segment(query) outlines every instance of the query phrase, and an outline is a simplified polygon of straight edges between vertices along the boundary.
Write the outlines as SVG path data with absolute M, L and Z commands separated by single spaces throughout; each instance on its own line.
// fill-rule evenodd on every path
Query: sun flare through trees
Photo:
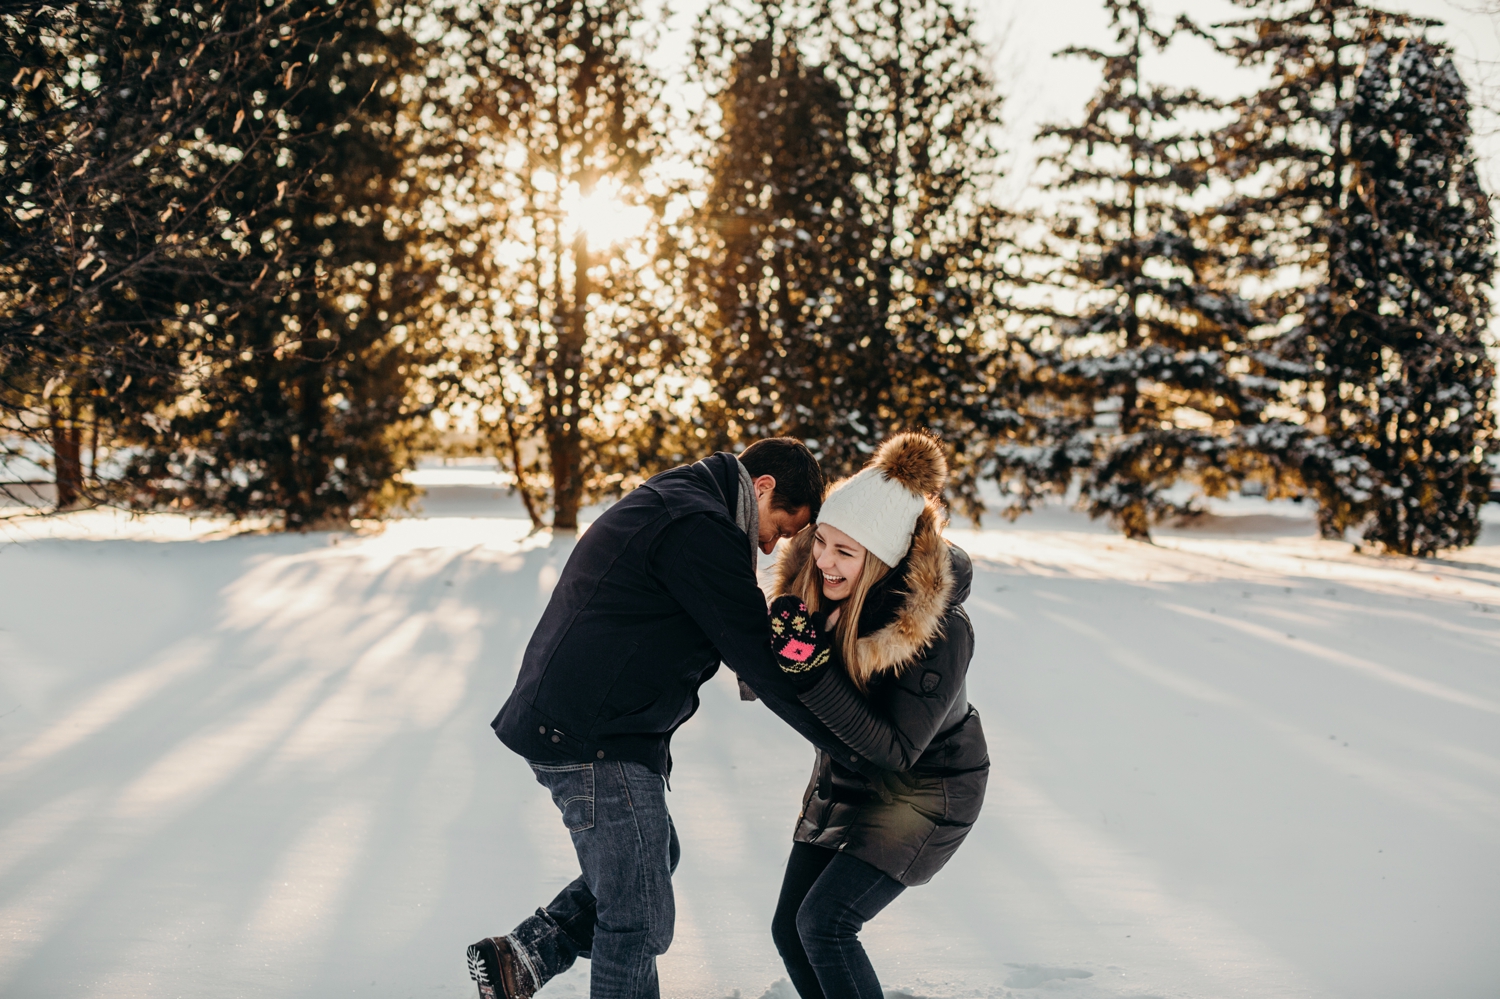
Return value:
M 967 0 L 748 0 L 696 6 L 617 1 L 203 0 L 177 7 L 100 2 L 0 6 L 0 491 L 14 508 L 105 504 L 268 517 L 290 529 L 387 515 L 416 495 L 405 474 L 420 453 L 492 457 L 538 529 L 577 530 L 580 512 L 673 465 L 775 433 L 801 436 L 833 475 L 854 471 L 890 432 L 922 426 L 948 443 L 956 508 L 1016 515 L 1063 498 L 1137 539 L 1235 489 L 1312 501 L 1325 535 L 1419 556 L 1475 541 L 1497 456 L 1490 287 L 1495 272 L 1491 203 L 1479 180 L 1469 81 L 1431 22 L 1352 0 L 1236 0 L 1238 20 L 1157 22 L 1144 0 L 1099 0 L 1111 42 L 1058 53 L 1100 83 L 1087 104 L 1026 140 L 1006 130 L 1004 76 Z M 1186 43 L 1263 81 L 1243 94 L 1155 82 L 1149 68 Z M 1034 145 L 1038 167 L 1020 195 L 1006 174 Z

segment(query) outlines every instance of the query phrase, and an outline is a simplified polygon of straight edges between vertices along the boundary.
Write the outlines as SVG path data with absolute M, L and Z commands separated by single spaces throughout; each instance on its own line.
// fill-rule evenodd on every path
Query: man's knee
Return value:
M 653 905 L 651 932 L 651 942 L 654 952 L 659 955 L 667 952 L 673 940 L 675 925 L 675 900 L 669 884 L 663 898 L 658 898 Z
M 670 922 L 665 924 L 634 927 L 615 927 L 599 926 L 595 932 L 594 952 L 611 954 L 612 959 L 618 960 L 620 955 L 631 954 L 641 957 L 655 957 L 665 954 L 669 949 L 673 939 L 673 927 Z
M 664 954 L 669 948 L 674 936 L 675 914 L 675 901 L 670 882 L 653 886 L 638 885 L 635 891 L 612 896 L 608 901 L 600 898 L 595 935 L 609 935 L 616 944 L 656 955 Z

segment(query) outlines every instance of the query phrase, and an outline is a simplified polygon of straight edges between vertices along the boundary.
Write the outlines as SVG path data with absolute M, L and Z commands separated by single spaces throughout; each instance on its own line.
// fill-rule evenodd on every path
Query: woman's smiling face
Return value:
M 865 564 L 866 549 L 847 534 L 829 525 L 819 524 L 815 527 L 813 551 L 815 563 L 822 575 L 822 593 L 828 600 L 841 601 L 849 596 L 858 580 Z

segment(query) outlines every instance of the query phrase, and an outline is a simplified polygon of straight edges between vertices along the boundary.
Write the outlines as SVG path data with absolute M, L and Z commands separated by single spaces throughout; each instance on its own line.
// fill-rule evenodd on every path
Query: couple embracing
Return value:
M 525 758 L 561 812 L 582 869 L 579 877 L 507 935 L 487 938 L 468 948 L 469 967 L 483 999 L 525 999 L 581 956 L 590 958 L 592 999 L 658 999 L 656 959 L 671 943 L 675 912 L 671 877 L 681 852 L 666 802 L 671 734 L 698 709 L 700 688 L 724 662 L 753 694 L 818 749 L 770 932 L 801 999 L 881 999 L 879 982 L 858 937 L 859 930 L 905 889 L 929 881 L 960 845 L 981 808 L 989 764 L 982 728 L 965 692 L 974 634 L 962 607 L 972 579 L 969 557 L 941 537 L 947 468 L 940 441 L 916 432 L 886 440 L 866 469 L 828 490 L 816 460 L 800 441 L 777 437 L 659 474 L 612 506 L 578 540 L 528 646 L 514 691 L 492 725 L 502 742 Z M 768 554 L 785 538 L 769 612 L 756 575 L 757 551 Z

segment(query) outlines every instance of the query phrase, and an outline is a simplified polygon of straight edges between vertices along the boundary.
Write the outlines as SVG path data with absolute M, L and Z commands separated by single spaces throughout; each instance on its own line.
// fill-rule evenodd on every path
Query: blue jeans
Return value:
M 772 925 L 772 937 L 800 999 L 882 999 L 883 995 L 876 974 L 857 936 L 860 929 L 903 891 L 904 886 L 867 863 L 835 850 L 803 843 L 793 843 Z
M 642 764 L 609 760 L 600 763 L 530 764 L 538 781 L 549 790 L 572 837 L 582 873 L 549 903 L 514 929 L 508 938 L 538 988 L 570 967 L 578 957 L 590 958 L 590 999 L 659 999 L 656 957 L 668 950 L 673 934 L 675 907 L 671 878 L 681 855 L 677 836 L 666 806 L 664 779 Z

